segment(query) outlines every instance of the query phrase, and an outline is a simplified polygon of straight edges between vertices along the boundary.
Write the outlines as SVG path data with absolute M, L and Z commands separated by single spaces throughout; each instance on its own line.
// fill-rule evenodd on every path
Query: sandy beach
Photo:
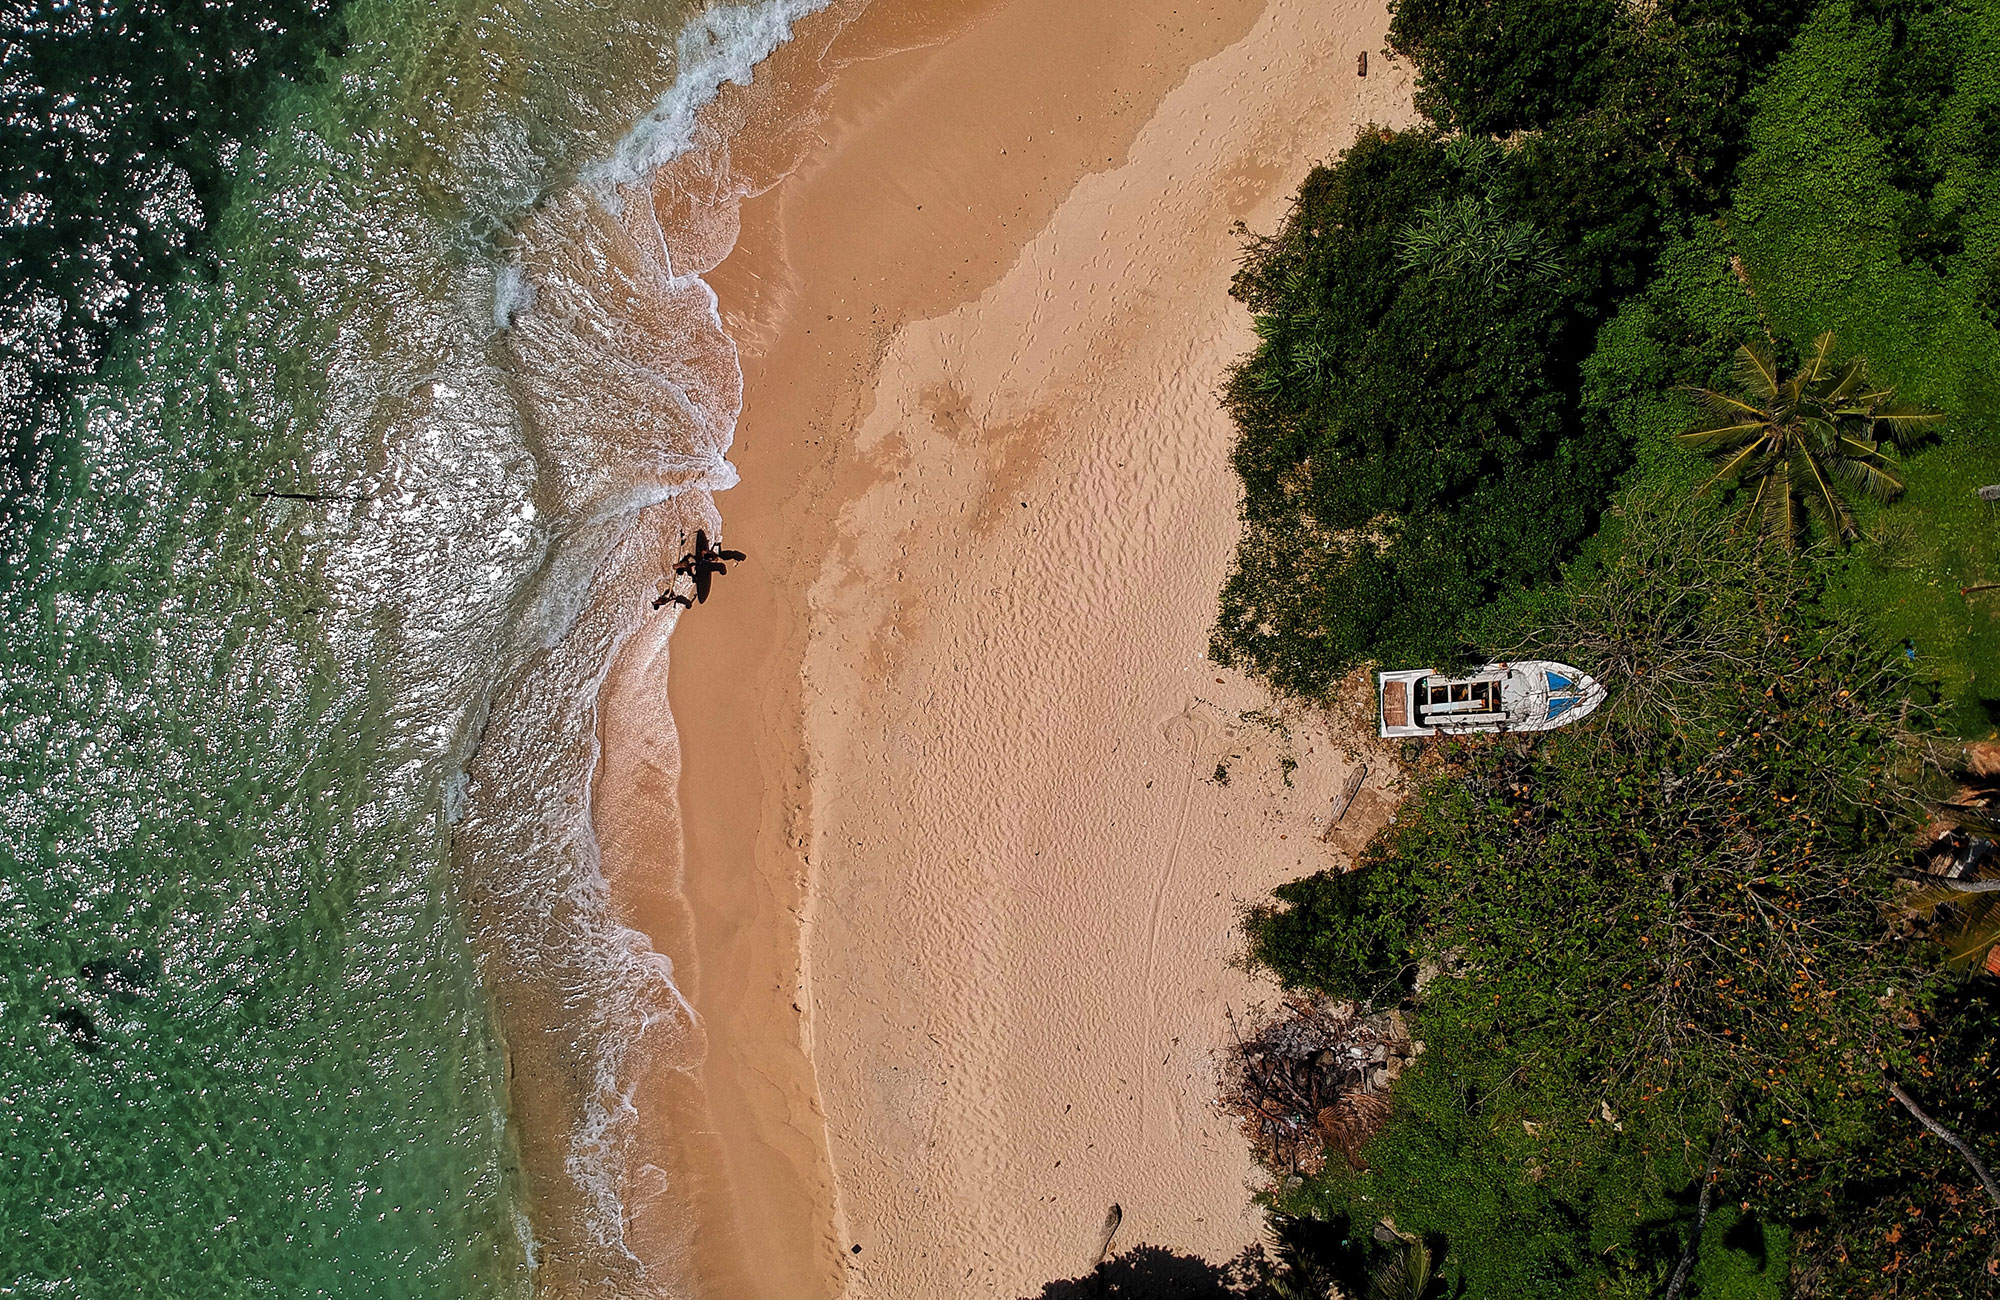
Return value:
M 1143 1243 L 1223 1259 L 1257 1237 L 1253 1164 L 1229 1120 L 1214 1111 L 1214 1053 L 1245 1009 L 1276 994 L 1237 967 L 1236 910 L 1280 881 L 1344 860 L 1387 813 L 1386 766 L 1354 725 L 1278 710 L 1261 688 L 1205 659 L 1216 594 L 1237 532 L 1230 426 L 1214 397 L 1228 364 L 1254 341 L 1245 312 L 1226 295 L 1242 234 L 1272 228 L 1305 170 L 1369 124 L 1410 121 L 1408 79 L 1382 55 L 1386 5 L 1305 0 L 918 5 L 877 0 L 865 10 L 812 18 L 759 79 L 826 91 L 787 175 L 743 207 L 741 239 L 710 279 L 743 354 L 745 406 L 732 455 L 743 482 L 718 498 L 729 544 L 751 552 L 672 636 L 634 635 L 603 685 L 595 810 L 605 870 L 622 909 L 667 954 L 703 1028 L 699 1066 L 663 1072 L 637 1097 L 685 1224 L 674 1232 L 705 1296 L 1023 1297 L 1091 1267 L 1109 1206 L 1124 1210 L 1114 1250 Z M 1332 797 L 1362 760 L 1375 765 L 1355 809 L 1328 834 Z

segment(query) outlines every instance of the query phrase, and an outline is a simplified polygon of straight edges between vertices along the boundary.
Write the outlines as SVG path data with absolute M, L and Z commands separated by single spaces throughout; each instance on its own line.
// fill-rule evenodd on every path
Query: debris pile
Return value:
M 1360 1169 L 1359 1149 L 1388 1119 L 1390 1084 L 1423 1049 L 1412 1040 L 1398 1011 L 1370 1012 L 1364 1005 L 1312 996 L 1288 1001 L 1277 1016 L 1254 1024 L 1247 1036 L 1239 1025 L 1223 1069 L 1222 1107 L 1237 1118 L 1260 1161 L 1268 1168 L 1307 1174 L 1320 1172 L 1334 1151 Z

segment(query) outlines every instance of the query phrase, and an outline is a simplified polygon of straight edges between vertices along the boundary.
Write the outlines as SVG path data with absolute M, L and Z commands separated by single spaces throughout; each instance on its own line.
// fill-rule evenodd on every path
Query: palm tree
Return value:
M 1400 1253 L 1380 1267 L 1371 1278 L 1367 1293 L 1367 1300 L 1423 1300 L 1431 1292 L 1433 1279 L 1433 1261 L 1428 1247 L 1420 1237 L 1404 1236 Z
M 1943 417 L 1895 402 L 1893 389 L 1868 385 L 1865 358 L 1856 356 L 1841 368 L 1831 363 L 1835 337 L 1831 331 L 1819 335 L 1812 354 L 1790 378 L 1781 380 L 1770 350 L 1752 342 L 1739 347 L 1734 368 L 1740 395 L 1693 388 L 1707 418 L 1678 438 L 1720 460 L 1720 467 L 1696 496 L 1733 477 L 1741 487 L 1756 486 L 1743 507 L 1744 520 L 1791 549 L 1801 530 L 1800 506 L 1843 543 L 1856 535 L 1846 493 L 1855 489 L 1879 500 L 1891 500 L 1904 489 L 1884 445 L 1900 444 L 1911 431 Z

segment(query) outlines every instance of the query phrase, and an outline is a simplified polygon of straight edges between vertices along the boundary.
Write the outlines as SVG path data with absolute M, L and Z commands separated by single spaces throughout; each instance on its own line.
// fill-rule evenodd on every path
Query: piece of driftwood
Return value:
M 1322 842 L 1330 840 L 1335 830 L 1349 811 L 1370 770 L 1367 764 L 1362 764 L 1349 776 L 1342 789 L 1333 799 L 1329 824 L 1321 837 Z
M 1368 56 L 1365 50 L 1358 55 L 1357 71 L 1357 75 L 1366 78 L 1368 71 Z
M 1112 1203 L 1106 1215 L 1102 1229 L 1100 1245 L 1093 1268 L 1100 1267 L 1109 1255 L 1112 1242 L 1122 1222 L 1122 1206 L 1118 1203 Z

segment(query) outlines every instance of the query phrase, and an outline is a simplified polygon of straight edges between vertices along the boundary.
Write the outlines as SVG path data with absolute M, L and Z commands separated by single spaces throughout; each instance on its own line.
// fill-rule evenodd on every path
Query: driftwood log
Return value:
M 1365 763 L 1358 766 L 1345 781 L 1341 790 L 1333 799 L 1330 819 L 1327 827 L 1320 837 L 1323 842 L 1330 841 L 1337 828 L 1351 809 L 1354 800 L 1369 774 L 1369 767 Z

